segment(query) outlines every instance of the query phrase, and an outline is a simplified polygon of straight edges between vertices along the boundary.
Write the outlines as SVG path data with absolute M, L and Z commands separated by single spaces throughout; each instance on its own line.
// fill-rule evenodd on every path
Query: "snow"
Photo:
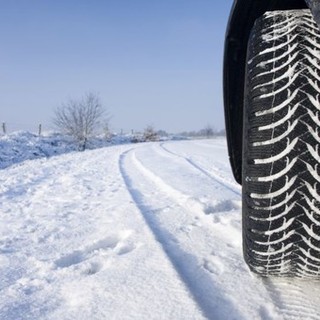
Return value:
M 5 168 L 17 163 L 27 160 L 53 156 L 71 152 L 78 151 L 77 145 L 73 139 L 67 136 L 51 132 L 46 132 L 41 136 L 25 131 L 19 131 L 6 135 L 0 136 L 0 169 Z M 106 139 L 104 136 L 100 137 L 95 137 L 89 140 L 87 148 L 90 149 L 94 149 L 112 145 L 128 143 L 133 139 L 133 135 L 113 135 L 110 139 Z
M 251 274 L 243 260 L 241 237 L 241 188 L 234 182 L 229 166 L 225 139 L 178 141 L 115 145 L 93 150 L 64 153 L 60 137 L 54 145 L 39 141 L 36 148 L 46 150 L 48 156 L 25 161 L 28 157 L 35 158 L 26 150 L 36 145 L 29 142 L 35 137 L 18 134 L 26 137 L 25 144 L 20 146 L 13 138 L 1 138 L 1 160 L 6 152 L 6 164 L 0 172 L 0 319 L 10 320 L 27 319 L 222 319 L 318 319 L 320 315 L 320 286 L 316 283 L 282 279 L 262 279 Z M 13 155 L 9 149 L 18 150 Z

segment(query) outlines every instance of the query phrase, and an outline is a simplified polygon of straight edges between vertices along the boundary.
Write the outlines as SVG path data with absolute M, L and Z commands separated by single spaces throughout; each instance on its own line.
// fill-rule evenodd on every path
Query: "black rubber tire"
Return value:
M 256 21 L 249 40 L 245 88 L 243 150 L 243 244 L 245 260 L 252 271 L 263 276 L 275 275 L 280 276 L 320 278 L 320 158 L 319 154 L 320 130 L 320 34 L 309 10 L 268 12 Z

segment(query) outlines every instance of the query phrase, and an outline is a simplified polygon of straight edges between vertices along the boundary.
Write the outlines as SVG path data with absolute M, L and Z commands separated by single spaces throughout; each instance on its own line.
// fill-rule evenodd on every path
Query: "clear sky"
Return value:
M 98 93 L 104 105 L 112 116 L 111 127 L 117 130 L 141 130 L 148 125 L 171 132 L 178 132 L 186 130 L 198 130 L 210 124 L 219 129 L 224 128 L 222 90 L 222 64 L 224 36 L 232 0 L 9 0 L 1 0 L 0 21 L 0 121 L 7 123 L 8 129 L 31 129 L 41 123 L 47 128 L 51 126 L 54 109 L 69 98 L 78 98 L 88 92 Z

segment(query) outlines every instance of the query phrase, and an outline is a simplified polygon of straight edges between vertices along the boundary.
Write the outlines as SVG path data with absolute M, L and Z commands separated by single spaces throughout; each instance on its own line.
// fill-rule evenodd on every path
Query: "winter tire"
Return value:
M 263 276 L 275 275 L 280 276 L 320 278 L 320 157 L 319 153 L 320 131 L 320 32 L 309 10 L 268 12 L 256 21 L 249 40 L 247 58 L 245 94 L 242 179 L 243 189 L 243 243 L 245 259 L 252 271 Z

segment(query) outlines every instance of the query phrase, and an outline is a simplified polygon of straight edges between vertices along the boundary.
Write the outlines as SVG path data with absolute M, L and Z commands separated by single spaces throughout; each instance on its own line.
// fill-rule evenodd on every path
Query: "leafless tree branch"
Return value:
M 63 132 L 75 138 L 79 145 L 79 150 L 85 150 L 88 138 L 94 133 L 101 124 L 101 122 L 106 114 L 106 112 L 101 103 L 99 96 L 93 93 L 88 93 L 80 100 L 70 100 L 63 104 L 55 110 L 53 122 L 55 126 Z M 104 121 L 104 123 L 109 121 L 111 117 L 107 117 Z

